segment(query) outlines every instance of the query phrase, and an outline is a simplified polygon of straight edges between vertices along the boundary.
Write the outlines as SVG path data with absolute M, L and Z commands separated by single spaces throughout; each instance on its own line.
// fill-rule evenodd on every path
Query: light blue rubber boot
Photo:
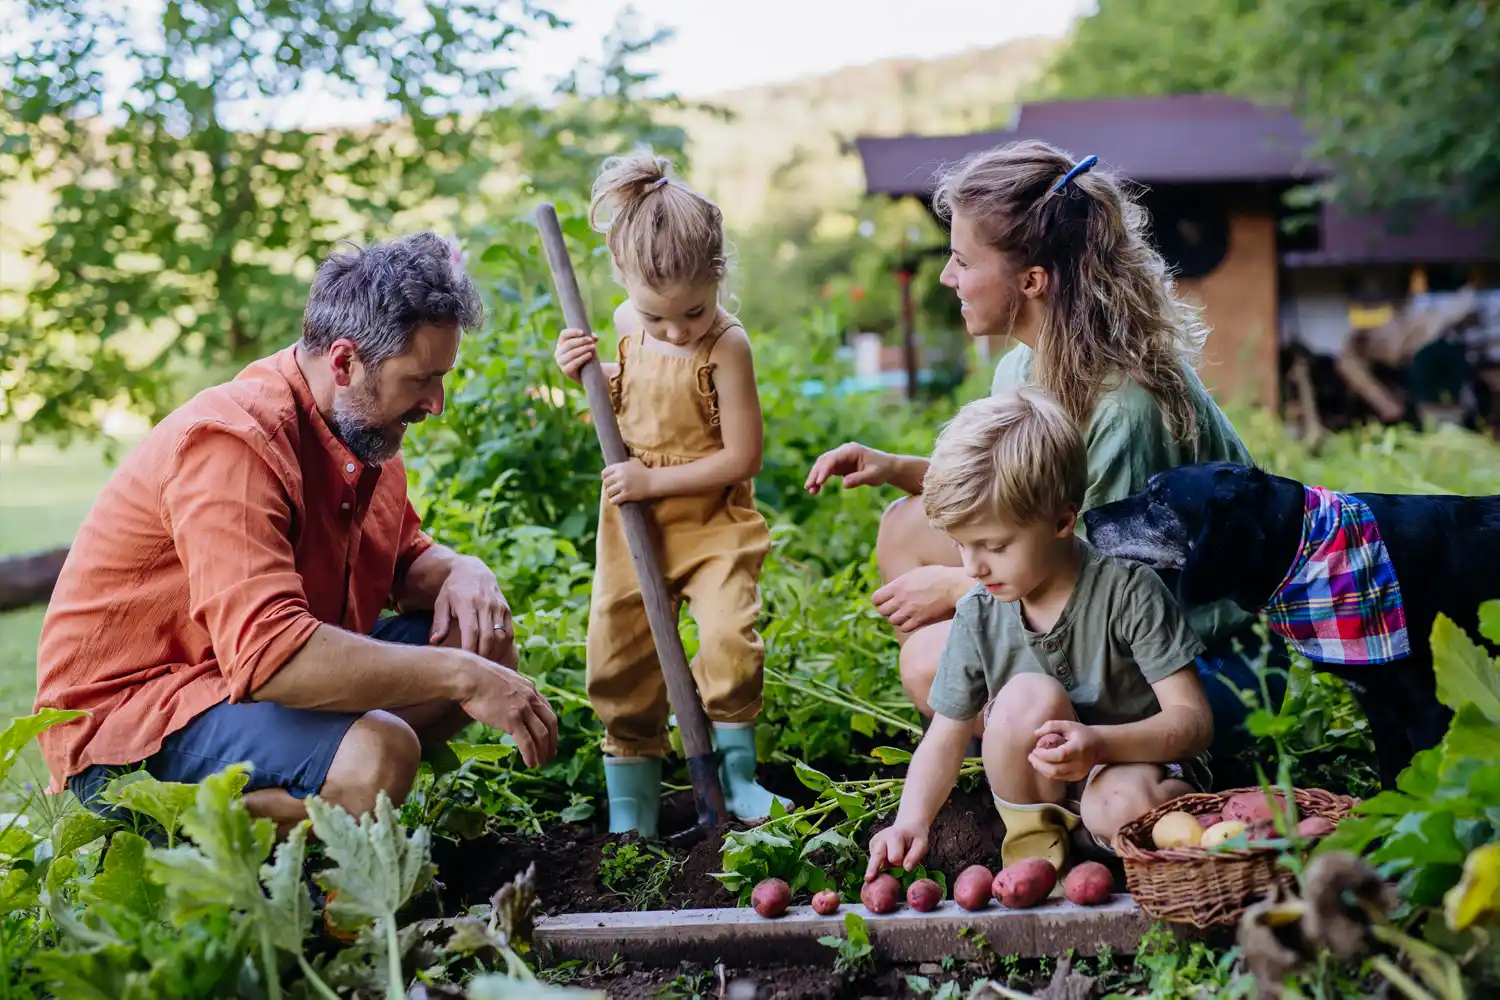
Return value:
M 642 839 L 657 840 L 661 793 L 662 757 L 615 757 L 605 756 L 605 777 L 608 800 L 608 832 L 613 833 L 637 832 Z
M 757 822 L 768 819 L 773 801 L 780 801 L 785 808 L 791 808 L 791 801 L 768 791 L 755 780 L 757 759 L 753 723 L 715 723 L 713 728 L 720 757 L 720 780 L 724 791 L 726 807 L 731 814 L 746 822 Z

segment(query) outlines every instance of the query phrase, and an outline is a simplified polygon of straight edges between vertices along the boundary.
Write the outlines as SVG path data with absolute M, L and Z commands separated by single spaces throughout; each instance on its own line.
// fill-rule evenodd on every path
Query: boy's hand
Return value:
M 631 458 L 624 462 L 608 466 L 601 473 L 607 498 L 611 503 L 618 505 L 626 502 L 647 500 L 653 497 L 650 485 L 652 471 L 636 458 Z
M 911 870 L 920 862 L 926 851 L 928 830 L 924 828 L 907 827 L 898 822 L 874 834 L 870 843 L 870 857 L 864 881 L 872 881 L 882 868 L 889 867 Z
M 581 368 L 586 362 L 597 358 L 597 336 L 575 329 L 566 329 L 560 334 L 554 356 L 559 367 L 568 379 L 578 382 Z
M 1028 760 L 1037 772 L 1054 780 L 1067 782 L 1084 780 L 1095 765 L 1102 763 L 1103 741 L 1092 728 L 1074 720 L 1053 720 L 1044 724 L 1035 731 L 1038 742 L 1029 755 Z M 1062 744 L 1052 748 L 1042 748 L 1043 737 L 1050 734 L 1062 737 Z

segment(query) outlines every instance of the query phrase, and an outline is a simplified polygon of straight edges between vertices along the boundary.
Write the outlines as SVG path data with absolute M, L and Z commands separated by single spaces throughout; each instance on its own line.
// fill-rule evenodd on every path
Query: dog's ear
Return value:
M 1260 515 L 1263 509 L 1258 498 L 1270 481 L 1251 483 L 1252 473 L 1228 477 L 1215 485 L 1215 494 L 1206 507 L 1202 529 L 1190 544 L 1178 582 L 1178 599 L 1189 608 L 1227 598 L 1245 606 L 1247 601 L 1253 603 L 1252 582 L 1257 579 L 1264 556 L 1266 538 Z

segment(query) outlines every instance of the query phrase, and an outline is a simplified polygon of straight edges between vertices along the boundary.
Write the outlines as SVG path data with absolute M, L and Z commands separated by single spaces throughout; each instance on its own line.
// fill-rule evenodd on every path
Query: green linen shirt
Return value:
M 1084 511 L 1142 491 L 1151 475 L 1179 465 L 1203 461 L 1229 461 L 1250 465 L 1251 456 L 1227 417 L 1221 412 L 1191 365 L 1184 365 L 1188 389 L 1197 413 L 1197 437 L 1191 442 L 1178 441 L 1167 429 L 1155 399 L 1134 379 L 1122 378 L 1100 395 L 1085 435 L 1089 480 L 1083 504 Z M 1208 644 L 1239 631 L 1253 622 L 1255 617 L 1227 600 L 1190 609 L 1187 619 Z M 1020 343 L 1006 353 L 996 365 L 991 392 L 1028 383 L 1034 352 Z M 1087 536 L 1080 518 L 1077 532 Z
M 1100 555 L 1086 540 L 1078 538 L 1082 556 L 1078 580 L 1057 622 L 1045 634 L 1032 631 L 1022 618 L 1020 602 L 1000 602 L 980 584 L 959 600 L 928 699 L 933 711 L 956 720 L 971 720 L 1013 675 L 1039 672 L 1055 678 L 1066 689 L 1080 722 L 1089 725 L 1126 724 L 1157 714 L 1161 709 L 1151 685 L 1190 665 L 1205 648 L 1178 604 L 1156 573 L 1142 564 Z

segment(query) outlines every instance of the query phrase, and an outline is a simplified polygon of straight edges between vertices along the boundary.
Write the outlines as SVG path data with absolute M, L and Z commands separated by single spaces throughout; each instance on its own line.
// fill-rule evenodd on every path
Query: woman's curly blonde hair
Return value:
M 940 182 L 933 207 L 944 220 L 959 212 L 1019 269 L 1040 266 L 1049 275 L 1032 377 L 1083 427 L 1087 427 L 1099 396 L 1121 375 L 1133 379 L 1154 397 L 1168 430 L 1180 441 L 1195 440 L 1198 420 L 1185 369 L 1201 351 L 1208 331 L 1195 310 L 1177 298 L 1164 259 L 1147 241 L 1148 217 L 1114 174 L 1097 168 L 1074 177 L 1060 190 L 1053 190 L 1076 163 L 1070 155 L 1042 141 L 1024 140 L 977 153 L 953 168 Z

